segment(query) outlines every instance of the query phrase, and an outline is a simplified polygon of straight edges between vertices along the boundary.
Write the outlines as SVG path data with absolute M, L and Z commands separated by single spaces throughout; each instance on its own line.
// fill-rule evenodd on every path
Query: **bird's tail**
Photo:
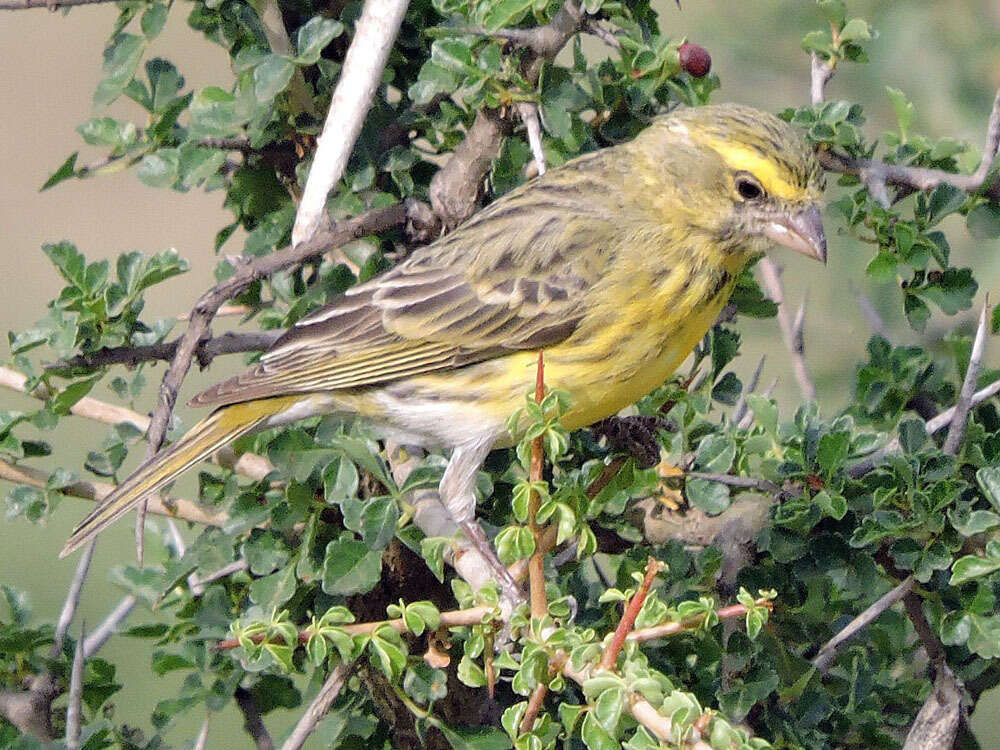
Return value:
M 194 426 L 181 438 L 144 463 L 109 495 L 75 528 L 59 557 L 64 557 L 83 545 L 135 506 L 143 499 L 172 481 L 185 471 L 230 442 L 260 426 L 296 402 L 298 397 L 281 397 L 239 403 L 220 408 Z

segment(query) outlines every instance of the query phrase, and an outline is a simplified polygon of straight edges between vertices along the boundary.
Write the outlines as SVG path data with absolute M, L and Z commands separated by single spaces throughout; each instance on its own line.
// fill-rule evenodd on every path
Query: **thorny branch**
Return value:
M 946 455 L 956 455 L 963 442 L 966 432 L 969 414 L 979 375 L 982 370 L 987 330 L 987 321 L 989 309 L 989 295 L 987 294 L 980 316 L 964 380 L 957 400 L 953 409 L 953 414 L 942 450 Z
M 351 663 L 339 665 L 331 671 L 327 679 L 314 699 L 303 714 L 290 735 L 282 746 L 281 750 L 299 750 L 338 696 L 350 672 Z
M 627 637 L 634 627 L 636 619 L 648 595 L 657 574 L 662 568 L 662 564 L 650 556 L 647 562 L 644 578 L 627 605 L 612 637 L 599 662 L 599 669 L 609 671 L 614 669 L 619 655 L 626 641 Z
M 805 300 L 793 319 L 786 302 L 780 276 L 780 268 L 766 255 L 758 264 L 765 292 L 778 307 L 778 319 L 784 341 L 790 355 L 795 377 L 803 396 L 806 400 L 813 401 L 816 397 L 816 388 L 808 371 L 804 354 L 804 337 L 803 332 Z

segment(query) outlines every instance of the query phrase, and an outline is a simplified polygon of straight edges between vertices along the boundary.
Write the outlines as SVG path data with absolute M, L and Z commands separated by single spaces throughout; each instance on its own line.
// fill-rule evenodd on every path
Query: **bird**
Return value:
M 631 140 L 583 154 L 506 193 L 460 225 L 375 278 L 355 286 L 289 327 L 253 367 L 196 395 L 189 404 L 214 411 L 132 473 L 75 528 L 60 556 L 73 552 L 144 499 L 223 446 L 245 434 L 321 414 L 357 415 L 399 443 L 451 451 L 438 491 L 452 519 L 491 560 L 496 571 L 504 571 L 475 519 L 477 474 L 490 451 L 519 441 L 506 425 L 534 385 L 540 351 L 544 361 L 546 387 L 567 391 L 571 402 L 561 421 L 566 430 L 579 429 L 615 414 L 666 381 L 713 324 L 746 266 L 776 243 L 826 263 L 826 242 L 820 212 L 825 175 L 803 133 L 775 116 L 744 105 L 720 104 L 678 109 L 655 118 Z

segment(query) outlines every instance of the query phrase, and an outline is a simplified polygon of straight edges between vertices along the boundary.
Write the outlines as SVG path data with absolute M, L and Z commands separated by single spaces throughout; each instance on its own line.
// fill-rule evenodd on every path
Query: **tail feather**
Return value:
M 148 496 L 172 481 L 189 468 L 208 457 L 221 447 L 260 426 L 271 417 L 287 408 L 289 399 L 277 398 L 240 403 L 218 409 L 193 427 L 181 438 L 143 464 L 98 505 L 74 530 L 59 557 L 64 557 L 82 546 Z

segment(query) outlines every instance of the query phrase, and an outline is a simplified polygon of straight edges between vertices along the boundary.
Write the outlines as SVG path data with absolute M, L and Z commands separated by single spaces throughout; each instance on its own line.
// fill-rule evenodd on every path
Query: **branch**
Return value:
M 805 400 L 815 401 L 816 395 L 816 388 L 809 374 L 804 357 L 804 342 L 802 326 L 804 315 L 804 303 L 795 319 L 792 318 L 785 302 L 780 276 L 780 271 L 770 258 L 765 256 L 758 265 L 767 295 L 774 301 L 778 308 L 778 319 L 784 341 L 790 355 L 796 380 Z
M 825 644 L 821 648 L 812 661 L 812 665 L 821 672 L 825 672 L 835 657 L 838 649 L 842 644 L 857 634 L 875 620 L 886 610 L 909 594 L 914 585 L 914 578 L 910 575 L 889 592 L 881 597 L 856 617 L 852 621 Z
M 149 513 L 203 525 L 220 527 L 230 520 L 225 512 L 208 509 L 188 500 L 170 498 L 165 500 L 157 496 L 149 501 Z M 14 483 L 46 489 L 51 478 L 48 473 L 29 467 L 12 465 L 0 459 L 0 478 Z M 114 491 L 115 485 L 98 482 L 79 481 L 56 489 L 61 495 L 98 502 L 102 500 Z
M 178 338 L 171 341 L 148 345 L 105 347 L 93 352 L 78 355 L 47 365 L 45 370 L 57 370 L 69 368 L 93 368 L 114 365 L 124 365 L 131 369 L 144 362 L 159 360 L 169 361 L 173 358 L 182 339 Z M 215 337 L 203 339 L 197 346 L 193 355 L 202 368 L 207 367 L 216 356 L 237 353 L 264 351 L 269 348 L 280 335 L 282 331 L 263 331 L 247 333 L 228 332 Z
M 950 185 L 966 192 L 976 192 L 986 187 L 986 195 L 995 200 L 1000 198 L 1000 194 L 995 183 L 988 186 L 984 185 L 1000 146 L 1000 90 L 998 90 L 989 119 L 982 160 L 973 174 L 956 174 L 937 169 L 904 166 L 866 159 L 857 159 L 825 149 L 821 149 L 816 153 L 824 168 L 830 171 L 858 176 L 865 184 L 873 196 L 885 205 L 887 201 L 886 185 L 891 185 L 911 191 L 928 191 L 945 184 Z
M 627 637 L 634 627 L 635 621 L 647 597 L 657 573 L 662 569 L 662 565 L 650 556 L 648 559 L 644 577 L 634 596 L 629 601 L 618 624 L 610 642 L 602 655 L 598 668 L 602 670 L 611 671 L 615 668 L 619 654 L 624 646 Z
M 80 739 L 82 711 L 83 678 L 85 657 L 84 651 L 85 629 L 82 625 L 80 637 L 76 644 L 72 666 L 68 695 L 68 704 L 66 716 L 66 722 L 65 743 L 70 750 L 78 750 Z M 90 544 L 91 550 L 94 544 Z
M 834 74 L 835 68 L 835 63 L 833 60 L 825 61 L 821 59 L 814 53 L 811 56 L 811 83 L 810 94 L 811 102 L 814 106 L 822 104 L 825 99 L 825 90 L 826 86 Z
M 320 228 L 330 222 L 325 211 L 327 198 L 334 185 L 341 179 L 371 104 L 375 91 L 380 84 L 383 70 L 407 8 L 408 0 L 366 0 L 361 16 L 355 25 L 355 35 L 347 52 L 323 130 L 317 141 L 317 147 L 292 231 L 293 248 L 311 239 Z
M 234 691 L 235 702 L 244 716 L 244 729 L 254 741 L 257 750 L 274 750 L 274 743 L 266 727 L 263 722 L 259 707 L 252 693 L 241 686 Z
M 206 750 L 207 746 L 207 739 L 210 726 L 211 714 L 207 713 L 195 742 L 194 742 L 192 750 Z
M 110 2 L 114 2 L 117 0 L 58 0 L 57 2 L 52 0 L 0 0 L 0 10 L 18 10 L 38 8 L 44 8 L 54 11 L 60 8 L 82 5 L 86 5 Z
M 880 449 L 848 469 L 847 473 L 851 477 L 856 479 L 862 477 L 879 465 L 885 456 L 900 450 L 901 445 L 898 436 Z M 935 417 L 927 421 L 925 426 L 928 435 L 933 434 L 946 426 L 950 425 L 955 415 L 957 406 L 953 406 Z M 969 403 L 974 406 L 1000 393 L 1000 379 L 974 393 Z
M 341 664 L 331 671 L 326 681 L 313 701 L 306 710 L 285 742 L 280 750 L 299 750 L 338 696 L 349 674 L 351 664 Z
M 58 656 L 62 650 L 65 637 L 79 604 L 82 589 L 89 571 L 96 545 L 92 541 L 86 547 L 79 561 L 73 577 L 70 583 L 56 627 L 52 646 L 50 650 L 50 656 L 54 658 Z
M 103 646 L 119 626 L 128 616 L 138 601 L 137 596 L 129 594 L 123 597 L 116 606 L 95 630 L 83 640 L 83 653 L 85 659 L 92 658 Z
M 79 416 L 107 424 L 113 425 L 125 422 L 133 425 L 143 433 L 149 428 L 150 418 L 127 408 L 111 404 L 86 396 L 75 403 L 70 409 L 70 413 Z M 256 481 L 260 481 L 274 471 L 274 467 L 267 458 L 253 453 L 245 453 L 239 456 L 229 448 L 222 448 L 213 455 L 211 460 L 221 467 L 230 469 Z M 40 400 L 46 400 L 54 395 L 46 388 L 41 385 L 29 393 L 26 386 L 27 382 L 26 376 L 14 370 L 0 366 L 0 387 L 5 387 L 31 396 Z
M 947 455 L 956 455 L 965 437 L 969 415 L 978 378 L 982 369 L 987 329 L 987 316 L 989 309 L 989 295 L 987 294 L 981 314 L 971 351 L 966 373 L 959 396 L 954 407 L 954 411 L 942 450 Z
M 962 685 L 948 666 L 942 662 L 938 666 L 933 688 L 919 712 L 903 746 L 903 750 L 936 750 L 953 747 L 962 717 L 961 703 L 963 694 Z
M 688 479 L 701 479 L 718 483 L 733 487 L 747 489 L 754 489 L 773 494 L 779 494 L 783 489 L 774 483 L 767 480 L 749 476 L 741 476 L 725 474 L 698 472 L 686 472 L 683 476 Z
M 537 175 L 543 175 L 547 170 L 547 165 L 542 143 L 542 135 L 538 107 L 534 102 L 517 102 L 517 111 L 526 128 L 529 145 L 533 158 Z

